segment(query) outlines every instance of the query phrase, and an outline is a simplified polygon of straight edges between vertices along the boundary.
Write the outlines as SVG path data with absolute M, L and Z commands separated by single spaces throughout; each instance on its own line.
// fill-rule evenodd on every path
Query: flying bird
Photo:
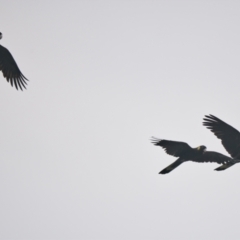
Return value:
M 223 165 L 216 169 L 215 170 L 219 171 L 224 170 L 232 166 L 236 163 L 240 162 L 240 132 L 228 124 L 213 115 L 205 115 L 204 122 L 203 120 L 203 125 L 205 126 L 212 131 L 215 135 L 215 136 L 221 140 L 222 144 L 226 150 L 231 156 L 234 160 L 229 162 L 229 163 Z
M 152 137 L 152 142 L 154 145 L 162 147 L 165 151 L 168 154 L 173 156 L 178 157 L 178 159 L 167 167 L 158 173 L 161 174 L 165 174 L 170 172 L 184 162 L 189 161 L 197 162 L 201 163 L 206 162 L 215 162 L 219 164 L 226 164 L 231 161 L 232 161 L 232 158 L 226 156 L 220 153 L 211 151 L 206 151 L 206 147 L 202 145 L 196 148 L 194 148 L 190 147 L 187 143 L 183 142 L 174 141 L 166 140 L 159 139 Z
M 27 83 L 28 79 L 22 74 L 13 57 L 9 50 L 1 45 L 0 46 L 0 70 L 2 71 L 3 75 L 7 80 L 7 81 L 11 83 L 11 86 L 15 85 L 16 89 L 20 88 L 22 91 L 23 89 L 22 87 L 26 88 Z M 0 31 L 0 39 L 2 38 L 2 34 Z

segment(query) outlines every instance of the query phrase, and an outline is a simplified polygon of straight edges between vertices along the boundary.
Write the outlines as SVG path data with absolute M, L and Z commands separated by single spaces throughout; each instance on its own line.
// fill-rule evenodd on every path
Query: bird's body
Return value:
M 206 115 L 204 119 L 203 125 L 205 126 L 213 132 L 215 136 L 221 140 L 222 144 L 226 150 L 231 156 L 231 157 L 235 159 L 233 160 L 228 163 L 223 165 L 216 169 L 217 171 L 224 170 L 232 166 L 236 163 L 240 162 L 240 132 L 228 124 L 216 117 L 212 115 Z
M 209 162 L 215 162 L 221 164 L 225 164 L 232 161 L 232 158 L 226 156 L 220 153 L 212 151 L 206 151 L 206 147 L 202 145 L 196 148 L 194 148 L 190 147 L 187 143 L 183 142 L 174 141 L 157 139 L 158 138 L 152 138 L 152 143 L 157 146 L 161 146 L 165 151 L 168 154 L 179 158 L 173 163 L 158 173 L 160 174 L 164 174 L 168 173 L 177 167 L 182 163 L 187 161 L 200 162 L 198 163 Z
M 12 86 L 15 85 L 16 89 L 20 88 L 22 91 L 24 86 L 25 89 L 27 84 L 28 79 L 22 74 L 13 57 L 9 50 L 1 45 L 0 46 L 0 70 L 2 71 L 3 75 L 6 79 Z M 0 33 L 0 40 L 2 37 L 2 33 Z

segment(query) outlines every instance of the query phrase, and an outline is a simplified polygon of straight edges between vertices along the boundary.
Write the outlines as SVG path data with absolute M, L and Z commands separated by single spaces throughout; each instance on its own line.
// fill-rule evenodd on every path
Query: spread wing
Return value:
M 175 141 L 165 140 L 159 139 L 152 137 L 152 139 L 151 140 L 153 144 L 157 146 L 161 146 L 165 151 L 168 154 L 177 157 L 181 157 L 181 156 L 184 152 L 192 149 L 187 143 L 183 142 L 179 142 Z
M 220 153 L 212 151 L 205 151 L 201 156 L 194 158 L 193 162 L 215 162 L 219 164 L 224 164 L 228 163 L 233 162 L 233 159 Z
M 22 90 L 23 90 L 22 87 L 27 88 L 24 86 L 28 84 L 27 83 L 28 79 L 22 74 L 15 61 L 13 57 L 9 51 L 4 47 L 0 45 L 0 69 L 3 73 L 3 76 L 9 81 L 13 87 L 13 83 L 18 91 L 18 87 Z
M 203 125 L 205 126 L 213 132 L 217 137 L 217 138 L 221 139 L 223 145 L 232 158 L 235 158 L 240 157 L 240 132 L 234 128 L 218 118 L 212 115 L 206 115 L 204 119 Z

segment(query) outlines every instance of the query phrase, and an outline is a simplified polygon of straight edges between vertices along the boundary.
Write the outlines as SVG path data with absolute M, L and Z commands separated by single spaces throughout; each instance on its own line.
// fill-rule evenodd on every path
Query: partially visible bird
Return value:
M 0 69 L 3 73 L 3 75 L 7 80 L 7 81 L 11 83 L 11 86 L 15 85 L 15 86 L 18 91 L 18 86 L 22 91 L 23 89 L 22 87 L 26 88 L 27 82 L 28 80 L 21 72 L 11 53 L 10 53 L 8 49 L 7 49 L 1 45 L 0 46 Z M 2 38 L 2 34 L 0 31 L 0 39 Z
M 221 140 L 222 144 L 226 150 L 231 156 L 234 160 L 215 169 L 215 170 L 219 171 L 224 170 L 232 166 L 236 163 L 240 162 L 240 132 L 228 124 L 213 115 L 205 115 L 204 122 L 203 120 L 203 125 L 205 126 L 212 131 L 215 135 L 215 136 Z
M 154 145 L 162 147 L 165 151 L 168 154 L 173 156 L 178 157 L 178 159 L 170 165 L 158 173 L 161 174 L 165 174 L 170 172 L 184 162 L 189 161 L 197 162 L 201 163 L 206 162 L 215 162 L 219 164 L 227 164 L 227 163 L 232 161 L 232 158 L 226 156 L 220 153 L 211 151 L 206 151 L 206 147 L 202 145 L 196 148 L 194 148 L 190 147 L 187 143 L 183 142 L 174 141 L 166 140 L 159 139 L 152 137 L 152 142 Z

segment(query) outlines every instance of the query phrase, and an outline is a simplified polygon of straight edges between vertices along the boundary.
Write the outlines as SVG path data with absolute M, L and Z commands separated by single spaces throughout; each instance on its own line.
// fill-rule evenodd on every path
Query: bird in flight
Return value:
M 22 91 L 24 86 L 25 89 L 27 84 L 28 79 L 22 74 L 13 57 L 9 50 L 1 45 L 0 46 L 0 69 L 2 72 L 7 81 L 11 83 L 11 86 L 15 85 L 16 89 L 20 88 Z M 0 39 L 2 38 L 2 34 L 0 31 Z
M 227 163 L 232 161 L 232 158 L 226 156 L 220 153 L 212 151 L 206 151 L 206 147 L 202 145 L 196 148 L 194 148 L 190 147 L 187 143 L 183 142 L 174 141 L 158 139 L 154 137 L 151 138 L 152 142 L 155 146 L 159 146 L 163 148 L 167 154 L 177 157 L 178 157 L 178 159 L 167 167 L 158 173 L 161 174 L 165 174 L 170 172 L 184 162 L 189 161 L 197 162 L 201 163 L 206 162 L 215 162 L 219 164 L 227 164 Z
M 219 171 L 224 170 L 232 166 L 236 163 L 240 162 L 240 132 L 228 124 L 213 115 L 206 115 L 204 119 L 203 124 L 205 126 L 213 132 L 215 136 L 221 140 L 222 144 L 226 150 L 231 156 L 234 160 L 231 161 L 221 166 L 216 169 L 215 170 Z

